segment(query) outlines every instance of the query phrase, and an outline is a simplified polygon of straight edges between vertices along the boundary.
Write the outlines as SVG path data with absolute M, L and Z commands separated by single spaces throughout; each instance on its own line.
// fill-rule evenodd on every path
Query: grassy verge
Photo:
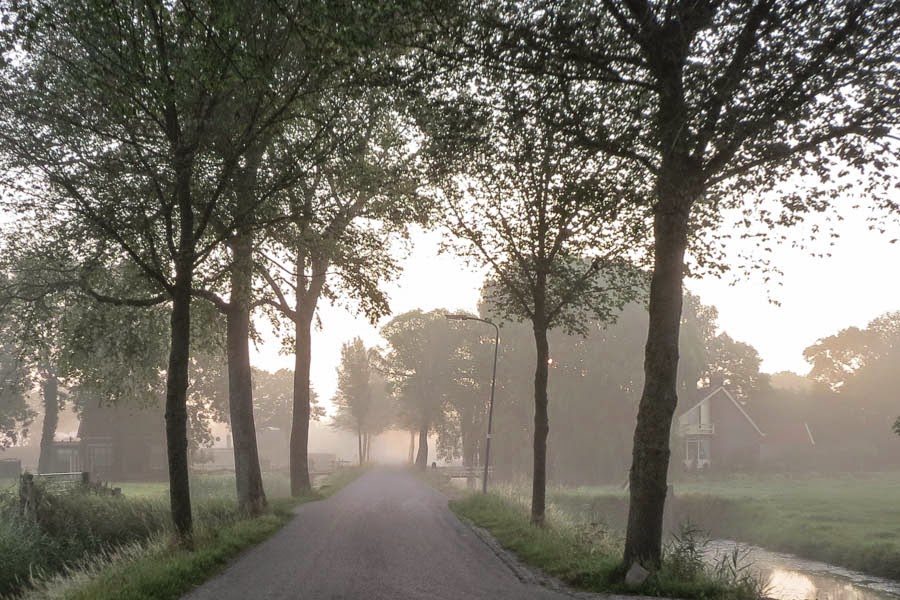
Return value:
M 145 540 L 119 546 L 112 550 L 100 552 L 54 576 L 34 582 L 33 588 L 16 597 L 25 600 L 51 599 L 55 600 L 176 599 L 217 573 L 245 549 L 262 541 L 279 529 L 291 518 L 293 508 L 298 504 L 328 497 L 357 477 L 362 471 L 358 469 L 345 469 L 325 480 L 311 495 L 297 499 L 274 499 L 264 515 L 248 519 L 238 512 L 233 502 L 209 500 L 198 506 L 198 516 L 192 551 L 173 545 L 170 533 L 162 532 Z
M 623 583 L 621 559 L 622 540 L 607 528 L 575 519 L 551 506 L 544 529 L 530 526 L 528 508 L 514 497 L 473 494 L 450 502 L 451 509 L 458 515 L 491 533 L 503 547 L 514 553 L 525 563 L 538 568 L 570 585 L 593 592 L 607 592 L 704 599 L 709 598 L 743 600 L 759 597 L 762 590 L 757 579 L 736 565 L 706 566 L 702 559 L 702 548 L 687 535 L 679 543 L 668 548 L 663 568 L 639 586 L 629 587 Z
M 892 473 L 861 477 L 827 478 L 818 477 L 798 478 L 774 477 L 762 479 L 699 480 L 676 484 L 672 518 L 674 524 L 689 522 L 716 537 L 732 539 L 892 579 L 900 579 L 900 474 Z M 605 522 L 614 528 L 623 527 L 627 509 L 625 496 L 621 491 L 609 488 L 586 488 L 575 490 L 555 490 L 551 495 L 553 502 L 567 512 L 585 519 Z

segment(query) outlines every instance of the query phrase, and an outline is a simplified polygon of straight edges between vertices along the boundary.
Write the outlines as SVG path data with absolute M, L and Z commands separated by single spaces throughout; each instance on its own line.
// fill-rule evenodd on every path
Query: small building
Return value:
M 765 434 L 747 412 L 743 405 L 724 386 L 719 386 L 679 416 L 677 434 L 680 440 L 680 455 L 685 468 L 689 470 L 753 468 L 758 464 Z
M 55 472 L 67 472 L 88 471 L 92 480 L 115 481 L 142 480 L 163 480 L 167 476 L 167 465 L 163 418 L 153 407 L 140 407 L 89 403 L 83 408 L 77 439 L 55 442 L 51 469 Z

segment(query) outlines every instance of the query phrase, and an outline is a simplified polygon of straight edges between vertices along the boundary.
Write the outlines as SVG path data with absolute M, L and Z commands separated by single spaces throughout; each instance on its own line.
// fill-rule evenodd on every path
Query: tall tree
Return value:
M 626 256 L 640 258 L 639 244 L 646 222 L 638 201 L 636 172 L 621 160 L 599 156 L 552 119 L 569 93 L 569 85 L 550 79 L 519 80 L 515 74 L 462 68 L 458 78 L 449 80 L 459 91 L 449 103 L 443 86 L 437 88 L 431 128 L 433 174 L 446 207 L 445 225 L 462 240 L 457 251 L 490 269 L 494 281 L 484 289 L 501 319 L 528 320 L 532 325 L 535 347 L 532 524 L 543 525 L 545 509 L 547 439 L 549 432 L 548 394 L 549 330 L 556 327 L 583 332 L 590 317 L 608 319 L 642 289 L 643 274 L 629 265 Z M 436 119 L 443 113 L 451 118 Z
M 350 299 L 373 321 L 388 312 L 387 299 L 379 287 L 380 282 L 396 275 L 398 266 L 392 250 L 411 222 L 422 221 L 428 205 L 417 202 L 414 152 L 400 115 L 392 110 L 389 96 L 374 92 L 362 99 L 359 90 L 335 92 L 331 131 L 322 136 L 320 152 L 298 158 L 292 151 L 295 132 L 287 132 L 280 147 L 285 156 L 306 166 L 305 176 L 282 194 L 284 220 L 280 223 L 277 241 L 263 254 L 263 273 L 277 299 L 267 303 L 292 324 L 295 359 L 294 405 L 291 442 L 291 492 L 298 496 L 309 489 L 308 458 L 308 432 L 310 413 L 310 392 L 311 332 L 320 299 Z
M 488 43 L 490 56 L 525 73 L 550 74 L 580 83 L 557 120 L 569 123 L 585 145 L 644 168 L 653 187 L 654 264 L 650 292 L 650 322 L 645 354 L 645 379 L 635 434 L 624 562 L 659 565 L 672 416 L 677 402 L 678 339 L 686 250 L 695 241 L 694 256 L 707 265 L 712 258 L 698 233 L 716 229 L 726 208 L 743 209 L 747 223 L 777 226 L 797 223 L 806 213 L 821 211 L 855 184 L 882 200 L 889 197 L 897 155 L 886 139 L 899 116 L 895 60 L 900 42 L 895 34 L 900 16 L 891 1 L 847 3 L 761 0 L 740 2 L 634 0 L 619 4 L 609 0 L 575 0 L 563 3 L 543 2 L 521 12 L 518 2 L 499 2 L 500 10 L 489 12 L 495 33 Z M 781 206 L 764 203 L 767 190 L 776 192 Z M 791 176 L 809 186 L 782 185 Z M 846 175 L 853 170 L 866 174 L 862 181 Z

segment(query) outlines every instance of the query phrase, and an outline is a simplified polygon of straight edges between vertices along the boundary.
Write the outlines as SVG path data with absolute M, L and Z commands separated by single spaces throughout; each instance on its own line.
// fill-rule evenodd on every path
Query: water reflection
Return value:
M 801 559 L 792 555 L 777 553 L 727 540 L 714 540 L 708 548 L 710 560 L 716 560 L 719 556 L 731 554 L 736 545 L 748 550 L 746 558 L 768 583 L 767 596 L 779 600 L 900 600 L 900 582 L 871 576 L 820 562 Z

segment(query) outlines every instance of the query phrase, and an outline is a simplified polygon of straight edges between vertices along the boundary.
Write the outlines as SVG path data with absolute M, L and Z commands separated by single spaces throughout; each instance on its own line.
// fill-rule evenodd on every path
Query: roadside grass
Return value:
M 715 537 L 731 539 L 892 579 L 900 579 L 900 473 L 882 473 L 843 477 L 801 476 L 735 477 L 724 479 L 700 479 L 676 483 L 671 522 L 673 526 L 689 522 Z M 618 487 L 551 489 L 548 497 L 560 508 L 579 518 L 602 522 L 616 529 L 623 529 L 627 513 L 627 495 Z
M 576 519 L 552 505 L 548 506 L 544 528 L 537 528 L 530 525 L 529 509 L 524 499 L 507 490 L 498 494 L 472 494 L 450 502 L 451 509 L 458 515 L 491 533 L 503 547 L 511 551 L 525 563 L 559 579 L 565 583 L 584 590 L 603 593 L 622 593 L 697 599 L 748 600 L 761 598 L 763 590 L 758 579 L 739 568 L 731 570 L 706 566 L 702 559 L 702 548 L 693 537 L 687 536 L 667 549 L 663 568 L 637 587 L 624 584 L 621 558 L 623 543 L 620 536 L 601 525 Z
M 299 504 L 328 497 L 356 478 L 362 469 L 346 469 L 336 473 L 307 496 L 300 498 L 273 498 L 264 514 L 251 518 L 241 513 L 233 499 L 207 498 L 197 502 L 195 512 L 195 531 L 192 550 L 184 549 L 174 543 L 168 517 L 168 508 L 164 490 L 161 498 L 156 491 L 148 497 L 130 499 L 126 497 L 98 498 L 105 502 L 142 505 L 137 514 L 160 519 L 160 527 L 141 538 L 120 543 L 107 543 L 74 559 L 68 554 L 68 560 L 45 567 L 28 562 L 24 564 L 28 589 L 5 597 L 25 600 L 52 599 L 157 599 L 178 598 L 221 570 L 243 550 L 262 541 L 290 520 L 294 508 Z M 23 559 L 39 559 L 45 546 L 55 540 L 35 527 L 28 536 L 15 536 L 14 540 L 35 540 L 37 553 L 22 553 Z M 33 526 L 19 520 L 18 525 Z M 0 527 L 0 544 L 4 532 Z M 7 571 L 5 560 L 1 571 Z M 233 498 L 233 487 L 228 495 Z
M 194 473 L 191 477 L 191 495 L 193 501 L 201 501 L 208 498 L 229 497 L 235 494 L 235 477 L 233 473 Z M 166 498 L 169 490 L 169 482 L 122 482 L 120 483 L 109 483 L 110 487 L 119 487 L 124 495 L 131 498 Z M 264 472 L 262 476 L 267 498 L 283 498 L 290 497 L 290 482 L 288 473 L 277 471 L 273 472 Z

